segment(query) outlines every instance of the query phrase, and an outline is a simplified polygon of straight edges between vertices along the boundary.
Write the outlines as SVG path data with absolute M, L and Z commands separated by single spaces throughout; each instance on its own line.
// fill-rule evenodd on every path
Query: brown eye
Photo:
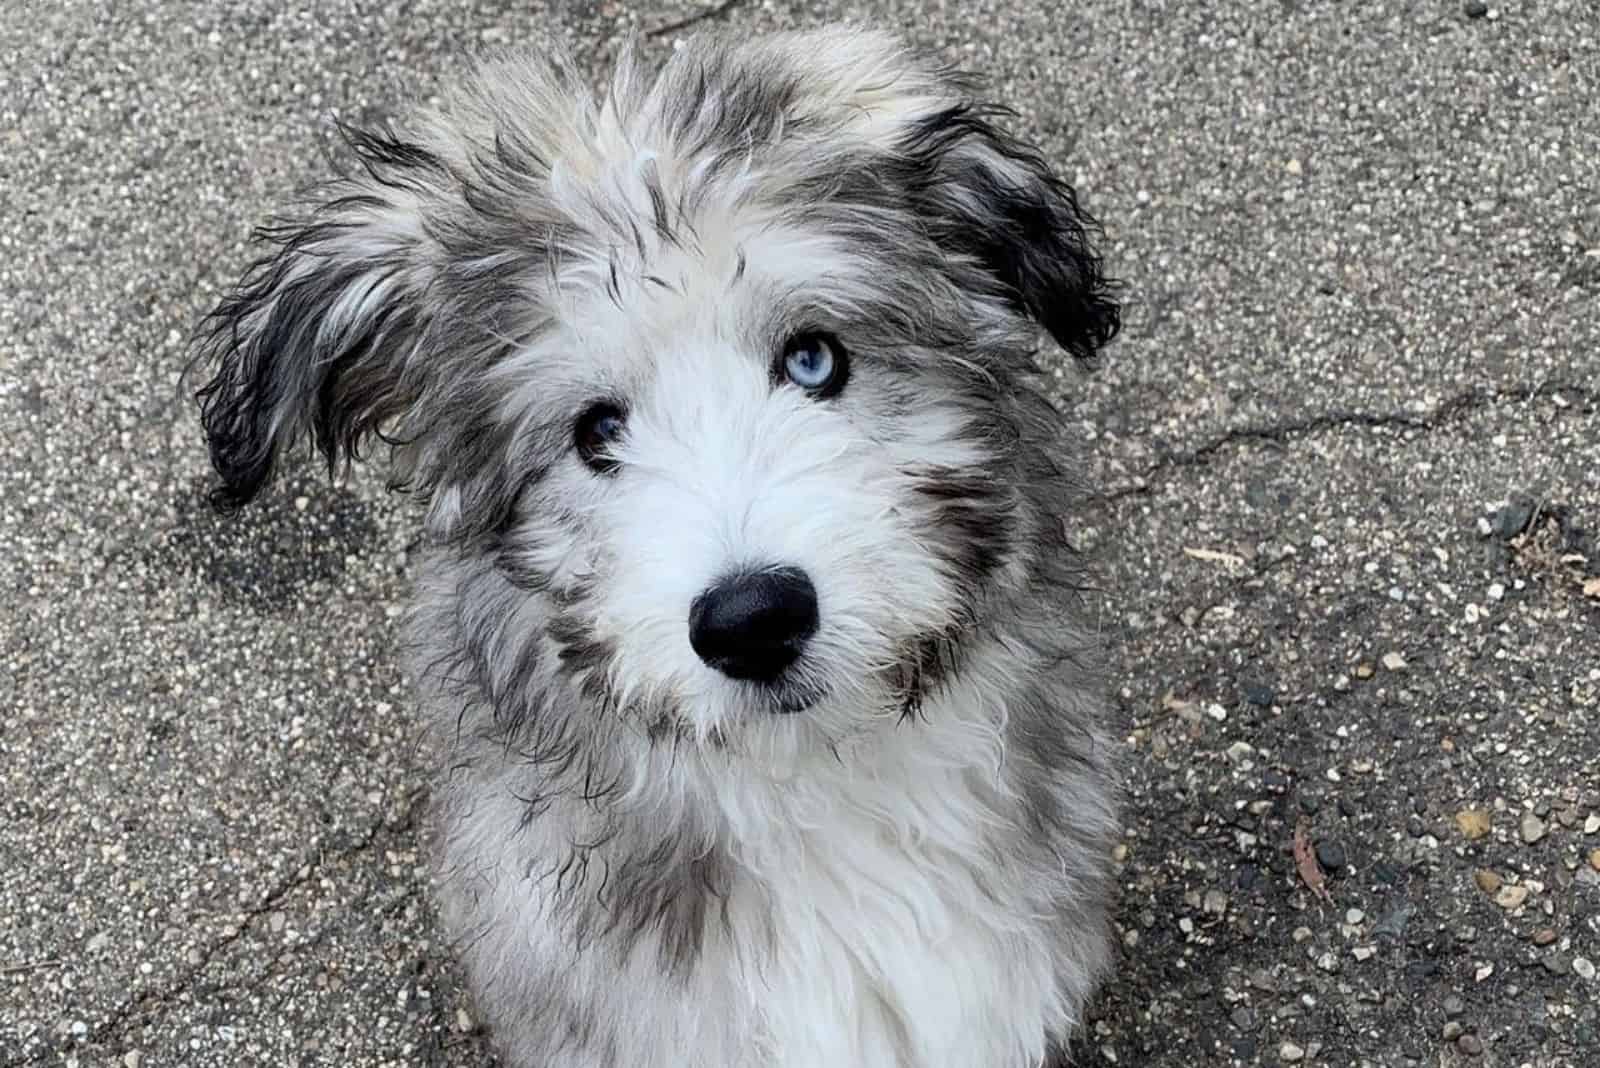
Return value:
M 625 412 L 614 403 L 602 402 L 591 406 L 582 413 L 575 424 L 574 438 L 578 457 L 595 473 L 611 473 L 619 466 L 610 448 L 621 438 L 625 430 Z
M 804 332 L 794 336 L 786 342 L 782 353 L 781 372 L 784 379 L 798 386 L 814 397 L 825 398 L 836 395 L 846 383 L 849 373 L 848 354 L 836 338 L 821 332 Z

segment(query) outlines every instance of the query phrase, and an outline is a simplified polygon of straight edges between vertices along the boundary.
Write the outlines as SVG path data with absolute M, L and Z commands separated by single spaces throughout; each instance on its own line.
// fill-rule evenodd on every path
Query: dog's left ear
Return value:
M 1120 329 L 1120 306 L 1114 298 L 1115 284 L 1103 276 L 1101 259 L 1090 242 L 1100 231 L 1070 186 L 1055 176 L 1039 153 L 994 124 L 1004 109 L 963 102 L 942 108 L 912 123 L 898 146 L 910 168 L 910 197 L 942 246 L 981 265 L 999 283 L 1006 297 L 1046 329 L 1063 348 L 1084 361 L 1093 357 Z

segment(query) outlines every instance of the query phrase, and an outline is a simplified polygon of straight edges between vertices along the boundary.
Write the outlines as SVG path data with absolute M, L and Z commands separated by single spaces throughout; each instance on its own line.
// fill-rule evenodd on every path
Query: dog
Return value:
M 488 59 L 404 130 L 341 128 L 353 162 L 301 208 L 262 230 L 263 254 L 206 320 L 191 369 L 224 510 L 255 498 L 294 441 L 308 436 L 336 473 L 376 442 L 415 501 L 426 550 L 408 630 L 408 658 L 440 771 L 431 796 L 439 910 L 501 1057 L 514 1068 L 1023 1067 L 1058 1062 L 1112 953 L 1107 910 L 1119 803 L 1096 638 L 1083 623 L 1087 569 L 1067 537 L 1080 470 L 1035 358 L 1045 337 L 1087 362 L 1118 332 L 1119 304 L 1095 247 L 1100 228 L 975 81 L 877 30 L 832 28 L 749 39 L 695 37 L 655 70 L 630 46 L 600 95 L 568 58 L 512 53 Z

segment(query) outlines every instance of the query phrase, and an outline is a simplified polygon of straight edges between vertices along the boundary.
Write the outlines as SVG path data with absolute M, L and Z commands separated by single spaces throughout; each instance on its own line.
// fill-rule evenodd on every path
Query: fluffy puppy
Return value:
M 475 998 L 507 1063 L 518 1068 L 842 1068 L 1028 1068 L 1059 1056 L 1107 959 L 1108 851 L 1118 823 L 1094 646 L 1077 623 L 1084 580 L 1067 538 L 1074 466 L 1033 362 L 1042 332 L 1084 360 L 1113 337 L 1119 321 L 1083 209 L 1035 151 L 1004 131 L 972 82 L 877 32 L 837 29 L 753 39 L 697 38 L 653 74 L 630 51 L 599 98 L 567 59 L 539 53 L 491 60 L 404 133 L 344 130 L 358 163 L 296 216 L 263 230 L 267 250 L 211 317 L 197 356 L 203 421 L 227 508 L 255 497 L 290 443 L 306 434 L 334 467 L 377 437 L 422 507 L 427 552 L 411 627 L 411 662 L 441 769 L 432 797 L 439 895 Z

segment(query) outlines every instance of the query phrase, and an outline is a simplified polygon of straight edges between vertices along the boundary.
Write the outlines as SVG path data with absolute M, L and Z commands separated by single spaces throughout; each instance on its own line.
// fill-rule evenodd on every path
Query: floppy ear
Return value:
M 450 181 L 443 161 L 417 145 L 343 126 L 339 128 L 363 172 L 342 177 L 327 188 L 325 201 L 303 217 L 258 229 L 256 239 L 271 246 L 206 319 L 186 379 L 208 372 L 211 378 L 196 391 L 212 462 L 223 482 L 212 494 L 217 507 L 234 508 L 250 501 L 271 477 L 278 455 L 307 431 L 333 471 L 358 455 L 361 444 L 383 425 L 406 415 L 420 386 L 415 355 L 426 326 L 427 289 L 440 263 L 436 246 L 424 231 L 423 205 Z
M 1090 243 L 1099 232 L 1097 223 L 1079 204 L 1074 190 L 1054 175 L 1039 153 L 995 125 L 992 119 L 1008 113 L 997 107 L 964 102 L 944 107 L 912 123 L 898 146 L 910 164 L 912 201 L 929 222 L 938 244 L 985 267 L 1007 298 L 1046 329 L 1065 350 L 1087 361 L 1116 335 L 1120 326 L 1120 306 L 1114 298 L 1115 284 L 1103 276 L 1101 259 Z

